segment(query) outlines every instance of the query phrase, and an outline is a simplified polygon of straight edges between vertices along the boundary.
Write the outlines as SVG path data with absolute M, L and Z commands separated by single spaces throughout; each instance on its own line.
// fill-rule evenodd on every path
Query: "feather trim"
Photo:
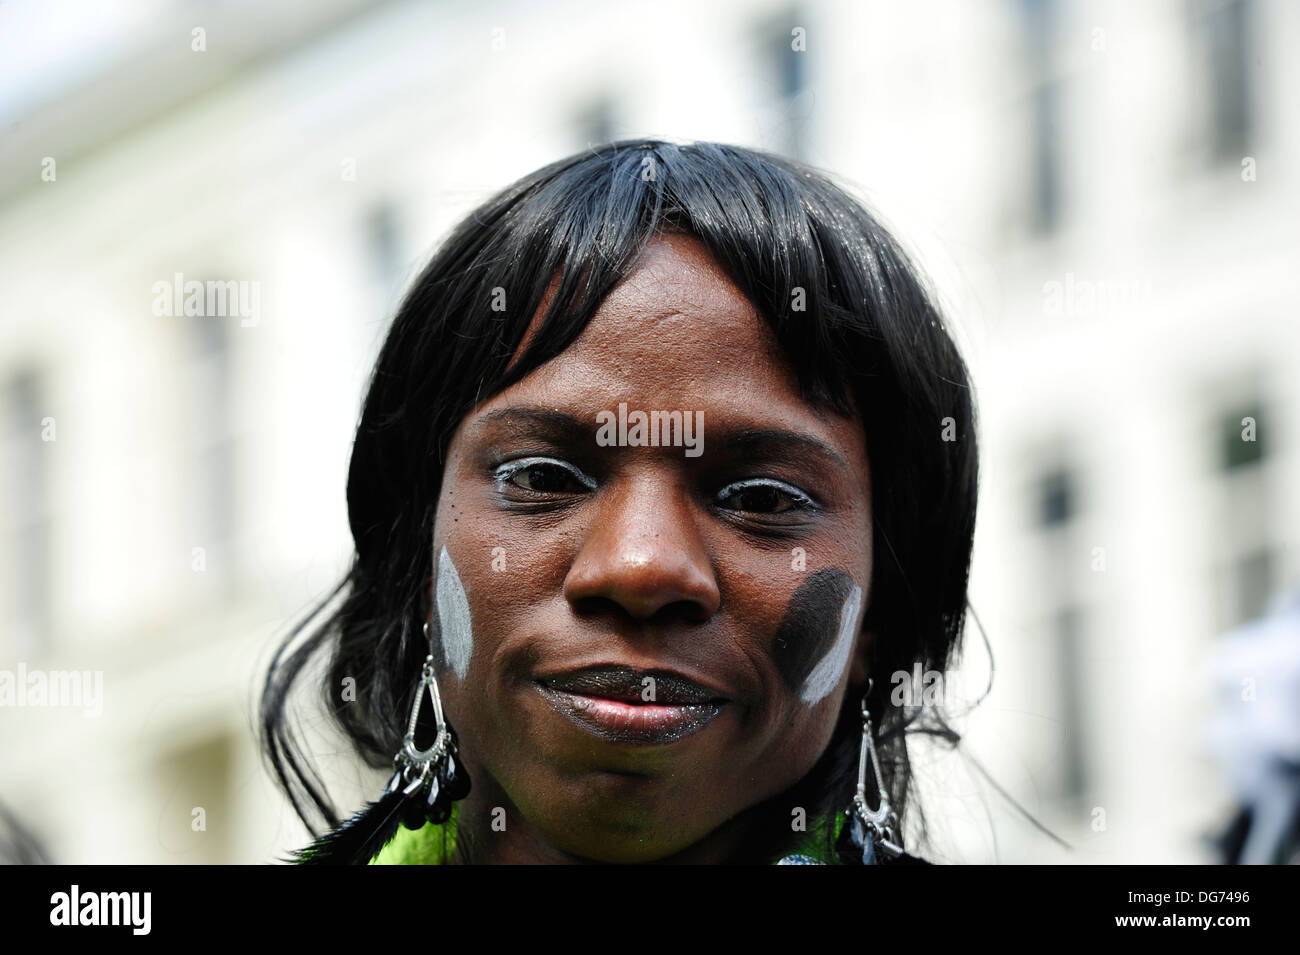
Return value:
M 407 798 L 400 786 L 391 786 L 379 800 L 371 803 L 337 828 L 303 849 L 295 852 L 293 862 L 306 865 L 366 865 L 394 837 L 403 820 L 403 805 Z

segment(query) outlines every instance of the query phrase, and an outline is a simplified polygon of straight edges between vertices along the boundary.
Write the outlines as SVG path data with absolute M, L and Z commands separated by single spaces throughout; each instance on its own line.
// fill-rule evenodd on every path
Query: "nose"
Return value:
M 647 621 L 659 614 L 677 614 L 693 623 L 706 621 L 719 609 L 720 592 L 703 539 L 699 533 L 688 490 L 654 475 L 645 475 L 640 479 L 606 487 L 581 547 L 565 580 L 563 592 L 574 608 L 581 612 L 611 601 L 637 620 Z

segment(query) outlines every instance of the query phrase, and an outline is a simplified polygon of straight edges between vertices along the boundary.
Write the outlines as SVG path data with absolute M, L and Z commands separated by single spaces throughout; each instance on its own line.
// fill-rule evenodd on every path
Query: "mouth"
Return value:
M 670 743 L 698 732 L 720 715 L 728 701 L 722 694 L 674 672 L 661 670 L 643 671 L 624 666 L 608 665 L 592 667 L 535 680 L 540 694 L 559 714 L 581 729 L 610 742 L 647 745 Z

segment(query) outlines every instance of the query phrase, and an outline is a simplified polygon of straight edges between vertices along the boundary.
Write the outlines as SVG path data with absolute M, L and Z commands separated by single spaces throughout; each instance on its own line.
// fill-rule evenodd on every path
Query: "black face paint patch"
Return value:
M 787 686 L 794 692 L 799 692 L 814 667 L 832 648 L 840 631 L 841 615 L 846 601 L 856 588 L 853 578 L 846 572 L 833 568 L 816 571 L 800 586 L 791 599 L 775 639 L 772 652 L 776 666 Z

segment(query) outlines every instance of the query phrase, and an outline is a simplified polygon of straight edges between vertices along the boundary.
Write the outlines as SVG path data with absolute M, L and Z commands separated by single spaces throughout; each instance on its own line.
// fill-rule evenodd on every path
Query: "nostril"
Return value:
M 622 606 L 611 598 L 600 596 L 579 597 L 570 603 L 575 614 L 581 617 L 590 617 L 606 615 L 621 615 L 626 613 Z
M 661 606 L 648 615 L 634 613 L 623 603 L 612 598 L 597 596 L 577 598 L 571 604 L 573 612 L 580 617 L 598 617 L 603 616 L 632 617 L 648 624 L 662 624 L 676 622 L 684 622 L 696 624 L 707 622 L 710 615 L 708 609 L 696 601 L 684 599 L 670 602 Z
M 709 617 L 709 611 L 699 603 L 692 600 L 678 600 L 661 607 L 652 617 L 649 622 L 662 623 L 680 620 L 691 623 L 705 623 Z

